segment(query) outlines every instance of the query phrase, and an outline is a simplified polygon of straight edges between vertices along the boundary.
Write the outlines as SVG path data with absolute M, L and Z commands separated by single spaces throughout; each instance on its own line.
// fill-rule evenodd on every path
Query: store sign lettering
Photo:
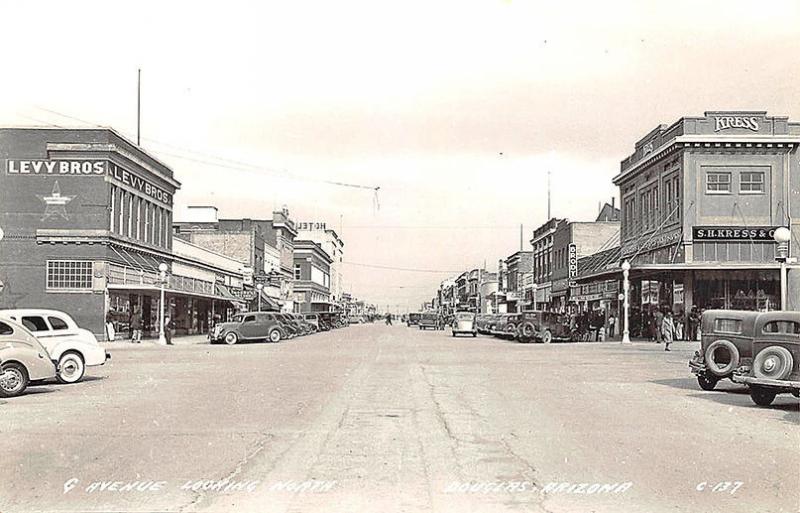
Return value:
M 132 173 L 115 165 L 109 165 L 108 161 L 88 160 L 53 160 L 31 159 L 27 160 L 15 159 L 8 159 L 6 163 L 6 175 L 70 176 L 100 176 L 107 175 L 132 188 L 146 195 L 164 203 L 171 204 L 172 200 L 172 195 L 159 187 Z
M 296 230 L 311 231 L 322 231 L 326 230 L 326 222 L 298 222 L 295 226 Z
M 8 159 L 5 172 L 9 175 L 61 175 L 94 176 L 106 174 L 106 161 L 63 161 L 41 160 L 22 160 Z
M 109 176 L 138 191 L 161 202 L 171 204 L 172 198 L 170 194 L 140 177 L 115 165 L 109 170 Z
M 573 243 L 568 244 L 568 270 L 569 282 L 571 286 L 578 275 L 578 263 L 577 246 Z
M 742 128 L 754 131 L 759 131 L 759 117 L 731 116 L 718 116 L 714 118 L 715 122 L 715 132 L 718 132 L 722 130 L 733 128 Z
M 779 227 L 737 227 L 733 226 L 725 227 L 719 227 L 699 226 L 693 228 L 693 239 L 697 241 L 734 241 L 745 240 L 750 241 L 773 242 L 775 230 Z

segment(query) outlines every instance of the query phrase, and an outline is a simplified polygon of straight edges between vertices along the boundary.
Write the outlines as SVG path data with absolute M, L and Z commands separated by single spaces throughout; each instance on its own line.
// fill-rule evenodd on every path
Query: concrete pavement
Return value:
M 724 381 L 715 392 L 701 392 L 686 365 L 697 343 L 675 343 L 673 353 L 650 343 L 519 344 L 489 337 L 451 338 L 448 332 L 420 331 L 402 326 L 363 325 L 274 344 L 248 344 L 234 347 L 187 344 L 173 346 L 109 347 L 114 358 L 105 367 L 90 369 L 90 380 L 71 386 L 48 385 L 0 405 L 0 455 L 12 472 L 0 481 L 0 511 L 283 511 L 491 511 L 794 512 L 800 509 L 797 474 L 800 469 L 800 417 L 796 398 L 781 395 L 771 408 L 755 408 L 743 387 Z

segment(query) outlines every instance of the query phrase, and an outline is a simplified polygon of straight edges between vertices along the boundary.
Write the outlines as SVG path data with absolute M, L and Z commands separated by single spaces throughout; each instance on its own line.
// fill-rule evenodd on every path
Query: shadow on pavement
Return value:
M 663 379 L 650 381 L 651 383 L 669 386 L 674 388 L 690 390 L 701 392 L 696 378 L 691 377 L 683 378 Z M 738 385 L 731 382 L 723 380 L 722 382 L 718 383 L 717 388 L 713 391 L 705 392 L 709 394 L 718 394 L 722 393 L 735 394 L 748 394 L 748 390 L 746 386 L 742 385 Z

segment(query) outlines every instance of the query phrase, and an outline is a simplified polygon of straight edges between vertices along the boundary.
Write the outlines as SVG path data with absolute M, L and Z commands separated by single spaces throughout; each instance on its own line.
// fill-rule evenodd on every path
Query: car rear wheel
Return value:
M 783 380 L 787 378 L 791 372 L 794 363 L 791 353 L 786 348 L 779 346 L 771 346 L 764 349 L 757 354 L 753 363 L 753 373 L 758 378 L 766 379 Z
M 281 339 L 281 334 L 280 330 L 276 329 L 274 329 L 269 332 L 269 341 L 275 343 L 279 342 Z
M 57 380 L 63 384 L 71 384 L 80 381 L 84 375 L 85 371 L 85 364 L 83 359 L 77 352 L 67 352 L 60 357 L 58 364 Z
M 507 335 L 512 337 L 513 338 L 516 333 L 517 330 L 515 325 L 511 324 L 510 324 L 506 327 L 506 331 L 505 329 Z
M 771 405 L 774 400 L 776 396 L 776 392 L 764 388 L 758 387 L 750 387 L 750 394 L 751 398 L 756 405 L 761 406 L 767 406 Z
M 721 339 L 715 341 L 707 348 L 704 356 L 707 365 L 711 373 L 719 377 L 723 377 L 729 375 L 738 367 L 740 359 L 739 351 L 733 343 L 727 340 Z
M 24 366 L 15 362 L 11 362 L 0 366 L 0 375 L 5 378 L 0 380 L 0 396 L 5 397 L 15 397 L 23 393 L 27 387 L 29 382 L 29 376 Z
M 718 382 L 718 378 L 704 374 L 698 374 L 697 377 L 698 383 L 701 388 L 706 391 L 710 391 L 714 390 L 716 385 Z
M 551 343 L 553 338 L 550 330 L 545 330 L 545 331 L 542 336 L 542 342 L 545 344 L 549 344 Z
M 224 342 L 228 345 L 233 345 L 239 342 L 239 338 L 237 334 L 233 332 L 230 332 L 226 334 L 224 338 Z

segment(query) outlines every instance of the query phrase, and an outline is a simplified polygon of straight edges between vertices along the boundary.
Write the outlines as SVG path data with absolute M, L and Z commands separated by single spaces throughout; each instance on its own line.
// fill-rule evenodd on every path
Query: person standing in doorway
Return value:
M 613 313 L 609 315 L 608 322 L 608 338 L 609 340 L 615 336 L 615 324 L 616 320 L 614 314 L 613 316 Z
M 661 329 L 662 336 L 665 343 L 665 351 L 670 351 L 670 345 L 673 341 L 675 337 L 675 327 L 672 315 L 672 313 L 668 311 L 664 317 L 663 317 Z
M 110 342 L 114 342 L 116 333 L 113 321 L 113 314 L 111 310 L 109 310 L 106 316 L 106 328 L 107 340 Z
M 692 307 L 688 316 L 688 341 L 696 341 L 697 339 L 698 328 L 700 323 L 700 317 L 696 306 L 692 306 Z
M 131 332 L 131 343 L 140 343 L 142 336 L 142 317 L 141 312 L 139 306 L 135 307 L 130 321 Z

